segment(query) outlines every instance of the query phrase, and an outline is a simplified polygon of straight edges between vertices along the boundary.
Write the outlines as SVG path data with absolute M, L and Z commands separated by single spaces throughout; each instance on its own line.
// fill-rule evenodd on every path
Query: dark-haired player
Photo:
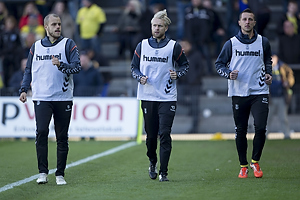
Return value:
M 258 161 L 260 160 L 266 137 L 266 129 L 269 107 L 269 86 L 272 82 L 272 72 L 271 49 L 268 39 L 258 34 L 253 28 L 256 23 L 254 13 L 249 9 L 245 9 L 240 15 L 238 23 L 241 28 L 237 35 L 233 37 L 225 43 L 221 52 L 215 63 L 216 69 L 220 76 L 228 79 L 228 96 L 232 98 L 232 106 L 236 133 L 235 140 L 241 168 L 238 178 L 248 178 L 247 147 L 247 136 L 248 120 L 251 112 L 254 119 L 255 134 L 253 142 L 252 160 L 250 166 L 254 171 L 255 177 L 262 177 L 263 173 L 259 166 Z

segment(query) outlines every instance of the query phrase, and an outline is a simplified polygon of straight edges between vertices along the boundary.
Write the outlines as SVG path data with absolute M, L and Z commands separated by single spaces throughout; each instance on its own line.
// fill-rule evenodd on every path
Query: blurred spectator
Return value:
M 21 40 L 24 47 L 25 43 L 25 42 L 27 35 L 31 33 L 35 35 L 35 39 L 38 40 L 39 40 L 45 37 L 45 30 L 42 24 L 41 26 L 38 21 L 38 16 L 36 15 L 30 15 L 28 18 L 28 23 L 21 28 L 20 32 Z
M 206 61 L 206 75 L 213 75 L 213 69 L 211 52 L 210 47 L 210 43 L 212 39 L 211 33 L 212 29 L 213 21 L 214 20 L 212 15 L 210 11 L 206 8 L 204 8 L 202 4 L 202 0 L 191 0 L 192 4 L 192 6 L 191 6 L 186 9 L 185 22 L 185 31 L 186 31 L 185 35 L 186 37 L 193 46 L 201 52 L 203 56 Z
M 116 27 L 113 31 L 118 33 L 119 41 L 119 57 L 123 59 L 125 58 L 126 60 L 126 50 L 130 51 L 129 52 L 130 57 L 127 59 L 131 59 L 133 55 L 135 48 L 137 44 L 135 38 L 137 37 L 139 30 L 139 22 L 142 13 L 141 6 L 140 2 L 137 0 L 129 0 L 127 3 L 123 12 L 120 16 Z
M 89 49 L 91 50 L 87 50 L 87 54 L 92 62 L 95 69 L 99 70 L 99 68 L 104 67 L 109 67 L 110 65 L 110 63 L 108 59 L 101 53 L 97 54 L 93 51 L 95 50 Z M 103 87 L 101 93 L 101 95 L 102 97 L 107 96 L 108 92 L 109 85 L 112 78 L 111 72 L 107 71 L 103 72 L 100 72 L 101 76 L 102 78 L 103 76 Z
M 74 85 L 74 96 L 100 96 L 103 84 L 101 75 L 99 71 L 93 66 L 93 62 L 90 59 L 87 53 L 87 51 L 81 51 L 80 54 L 80 60 L 82 69 L 79 74 L 75 74 L 73 75 Z
M 279 60 L 278 56 L 274 53 L 272 56 L 272 83 L 270 86 L 270 97 L 268 125 L 270 127 L 273 120 L 275 116 L 278 116 L 281 128 L 283 129 L 284 136 L 285 140 L 290 138 L 290 129 L 288 120 L 287 115 L 288 117 L 288 109 L 292 96 L 293 92 L 291 88 L 294 86 L 295 81 L 292 69 L 286 64 Z
M 289 1 L 287 9 L 287 12 L 282 14 L 282 15 L 279 20 L 277 26 L 277 32 L 279 36 L 284 34 L 283 25 L 286 20 L 288 20 L 293 23 L 294 29 L 295 34 L 296 34 L 300 33 L 300 19 L 297 14 L 298 12 L 298 5 L 296 1 Z
M 212 1 L 210 0 L 203 0 L 203 1 L 202 5 L 210 11 L 210 15 L 212 19 L 212 28 L 211 33 L 212 41 L 215 47 L 214 56 L 215 57 L 217 57 L 219 54 L 223 45 L 225 38 L 225 30 L 221 20 L 218 14 L 213 8 Z
M 4 28 L 5 24 L 5 22 L 4 22 L 6 17 L 10 14 L 9 13 L 4 2 L 0 2 L 0 32 L 2 32 Z
M 296 1 L 289 1 L 287 9 L 287 12 L 282 14 L 282 15 L 279 20 L 277 26 L 277 32 L 279 35 L 279 36 L 284 34 L 283 26 L 285 21 L 288 20 L 293 23 L 294 31 L 295 35 L 296 34 L 300 33 L 300 19 L 297 14 L 298 10 L 298 5 Z
M 81 0 L 68 0 L 67 2 L 67 6 L 71 16 L 72 16 L 73 20 L 76 20 L 77 13 L 79 9 L 81 4 Z
M 23 77 L 26 66 L 27 60 L 27 58 L 23 58 L 20 63 L 20 65 L 21 65 L 19 70 L 15 72 L 14 73 L 10 79 L 9 82 L 8 86 L 10 91 L 14 94 L 12 95 L 18 96 L 19 94 L 19 89 L 21 86 L 22 80 L 23 82 Z
M 36 40 L 36 35 L 34 33 L 31 33 L 27 34 L 26 38 L 24 38 L 23 49 L 23 55 L 21 56 L 28 57 L 28 55 L 30 51 L 31 46 L 33 45 Z
M 103 9 L 101 8 L 97 5 L 91 0 L 82 0 L 83 7 L 78 10 L 76 21 L 78 25 L 79 33 L 81 40 L 81 49 L 93 49 L 95 52 L 100 53 L 101 49 L 101 43 L 100 38 L 97 37 L 102 34 L 106 20 L 106 15 Z
M 4 75 L 4 83 L 6 87 L 10 78 L 13 73 L 19 69 L 20 56 L 23 56 L 21 52 L 22 52 L 22 47 L 19 35 L 19 32 L 18 32 L 16 19 L 12 16 L 8 16 L 5 20 L 5 26 L 4 30 L 0 35 L 0 55 L 2 60 L 2 64 Z
M 81 6 L 81 0 L 68 0 L 66 3 L 67 9 L 68 7 L 68 12 L 69 12 L 74 22 L 74 34 L 73 36 L 75 41 L 79 41 L 77 44 L 80 48 L 80 39 L 81 41 L 79 34 L 79 28 L 76 22 L 76 19 L 78 11 Z
M 200 52 L 196 49 L 192 49 L 192 45 L 187 40 L 183 39 L 180 43 L 182 47 L 189 62 L 189 72 L 184 76 L 178 79 L 178 89 L 182 94 L 178 97 L 186 99 L 180 99 L 184 104 L 189 106 L 189 113 L 192 117 L 192 127 L 189 133 L 199 133 L 198 124 L 200 124 L 199 112 L 200 96 L 202 89 L 202 83 L 203 71 L 204 65 L 203 65 Z
M 87 54 L 92 62 L 93 62 L 93 67 L 97 69 L 102 67 L 106 67 L 110 66 L 110 63 L 107 57 L 105 57 L 102 53 L 96 54 L 93 49 L 89 49 L 88 51 L 87 49 Z M 103 78 L 103 82 L 105 83 L 109 83 L 112 77 L 110 72 L 105 72 L 101 73 Z
M 186 8 L 191 6 L 191 0 L 177 0 L 176 4 L 177 8 L 177 28 L 176 32 L 177 36 L 177 40 L 182 40 L 184 36 L 184 30 L 185 24 L 184 26 L 185 18 L 185 10 Z
M 287 20 L 283 23 L 283 28 L 284 34 L 279 36 L 279 51 L 278 55 L 280 59 L 281 60 L 286 63 L 289 64 L 299 64 L 300 62 L 300 36 L 299 34 L 295 34 L 294 29 L 293 23 L 291 21 Z
M 248 3 L 249 8 L 252 10 L 256 18 L 256 23 L 255 28 L 260 35 L 264 35 L 264 31 L 268 24 L 270 20 L 271 12 L 264 0 L 249 0 Z
M 49 14 L 51 7 L 52 3 L 53 4 L 51 1 L 41 0 L 36 0 L 35 3 L 38 10 L 43 17 L 43 18 L 48 14 Z
M 62 32 L 62 36 L 72 39 L 74 38 L 75 29 L 75 25 L 74 21 L 71 16 L 69 12 L 66 8 L 65 3 L 62 1 L 59 1 L 55 2 L 52 8 L 52 13 L 54 13 L 58 15 L 62 20 L 61 22 Z
M 23 1 L 23 3 L 18 4 L 17 5 L 15 1 L 9 1 L 5 0 L 7 1 L 2 1 L 0 2 L 5 2 L 5 5 L 8 11 L 8 15 L 10 15 L 14 16 L 17 21 L 19 22 L 18 20 L 20 19 L 20 15 L 21 15 L 24 8 L 24 6 L 26 2 L 27 1 Z
M 41 25 L 43 25 L 43 17 L 39 12 L 36 6 L 33 2 L 28 2 L 25 6 L 23 12 L 23 13 L 19 21 L 19 29 L 20 29 L 24 26 L 28 24 L 28 22 L 29 16 L 34 15 L 36 15 L 38 20 L 38 24 Z
M 247 8 L 249 8 L 248 1 L 249 0 L 239 0 L 239 5 L 240 13 Z
M 300 5 L 300 0 L 284 0 L 282 1 L 283 5 L 282 3 L 283 7 L 283 11 L 286 12 L 287 12 L 288 9 L 288 5 L 290 1 L 295 1 L 297 4 L 299 9 Z M 299 16 L 299 11 L 298 14 Z
M 240 28 L 240 27 L 238 24 L 240 12 L 239 0 L 228 0 L 227 3 L 227 38 L 230 38 L 234 36 L 239 32 Z

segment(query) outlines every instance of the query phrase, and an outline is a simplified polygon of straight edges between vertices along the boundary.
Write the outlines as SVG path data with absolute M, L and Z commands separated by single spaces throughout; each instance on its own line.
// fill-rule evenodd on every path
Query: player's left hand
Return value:
M 19 100 L 24 103 L 27 101 L 27 94 L 24 92 L 23 91 L 20 95 Z
M 270 74 L 266 74 L 265 77 L 265 82 L 267 85 L 271 85 L 272 83 L 272 76 Z
M 55 57 L 52 55 L 52 64 L 58 66 L 56 67 L 60 67 L 60 63 L 59 59 Z
M 172 70 L 168 70 L 170 71 L 170 78 L 174 80 L 178 79 L 177 78 L 177 74 L 176 71 Z

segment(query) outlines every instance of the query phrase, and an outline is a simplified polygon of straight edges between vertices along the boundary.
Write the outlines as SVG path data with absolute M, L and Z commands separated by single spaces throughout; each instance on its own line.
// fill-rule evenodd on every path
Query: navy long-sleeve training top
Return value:
M 64 63 L 62 62 L 60 63 L 60 67 L 58 68 L 62 73 L 69 74 L 73 74 L 78 73 L 81 69 L 81 68 L 78 49 L 77 50 L 77 46 L 75 43 L 72 39 L 68 39 L 66 43 L 65 52 L 68 63 Z M 19 93 L 23 92 L 27 92 L 30 87 L 30 84 L 32 80 L 32 75 L 31 70 L 32 66 L 32 62 L 35 49 L 35 43 L 31 46 L 24 74 L 23 80 Z M 47 36 L 41 40 L 41 44 L 45 47 L 49 47 L 54 46 L 60 42 L 60 41 L 65 37 L 61 36 L 53 43 L 49 40 L 48 36 Z

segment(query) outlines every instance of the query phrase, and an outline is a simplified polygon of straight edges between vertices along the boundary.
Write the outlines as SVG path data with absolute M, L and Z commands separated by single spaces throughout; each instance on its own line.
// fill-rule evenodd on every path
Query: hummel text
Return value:
M 260 50 L 256 51 L 240 51 L 236 50 L 236 56 L 260 56 Z
M 168 61 L 168 57 L 165 58 L 161 57 L 150 57 L 143 55 L 143 61 L 154 62 L 162 62 L 167 63 Z
M 57 54 L 59 55 L 41 55 L 36 54 L 36 59 L 37 61 L 44 60 L 51 60 L 52 58 L 52 56 L 53 56 L 59 59 L 60 61 L 61 59 L 61 53 Z

